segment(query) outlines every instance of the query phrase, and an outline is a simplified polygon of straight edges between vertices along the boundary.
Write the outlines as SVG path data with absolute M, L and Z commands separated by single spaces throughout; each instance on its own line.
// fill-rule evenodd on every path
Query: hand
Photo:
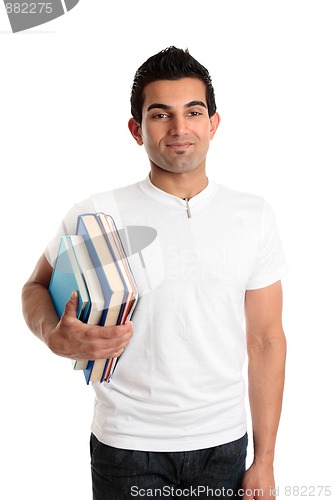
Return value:
M 243 500 L 276 500 L 275 492 L 275 488 L 273 466 L 268 464 L 259 464 L 254 462 L 251 466 L 245 473 L 242 486 L 244 493 Z
M 130 321 L 124 325 L 112 326 L 113 327 L 89 325 L 84 323 L 77 319 L 76 312 L 78 305 L 78 297 L 75 291 L 66 304 L 65 310 L 56 327 L 45 333 L 45 341 L 49 348 L 57 355 L 78 360 L 93 359 L 106 359 L 120 356 L 120 355 L 128 344 L 133 334 L 133 325 Z

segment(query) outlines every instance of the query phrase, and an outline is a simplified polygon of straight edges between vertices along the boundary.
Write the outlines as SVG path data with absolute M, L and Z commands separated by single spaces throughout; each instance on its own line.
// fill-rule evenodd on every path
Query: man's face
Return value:
M 164 80 L 158 80 L 147 85 L 144 90 L 144 99 L 142 113 L 142 122 L 140 127 L 133 119 L 130 120 L 129 127 L 138 144 L 143 144 L 151 163 L 152 167 L 156 166 L 166 171 L 174 173 L 187 173 L 195 170 L 205 168 L 206 155 L 209 147 L 209 142 L 213 138 L 219 122 L 219 117 L 217 113 L 209 118 L 205 94 L 206 90 L 204 83 L 200 79 L 190 78 L 184 78 L 176 81 Z

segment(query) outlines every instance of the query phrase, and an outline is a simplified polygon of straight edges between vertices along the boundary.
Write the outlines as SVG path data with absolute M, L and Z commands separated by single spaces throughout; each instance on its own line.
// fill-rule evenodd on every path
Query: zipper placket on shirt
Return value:
M 188 218 L 191 218 L 192 217 L 190 208 L 189 204 L 189 200 L 186 198 L 184 198 L 184 200 L 186 204 L 186 209 Z

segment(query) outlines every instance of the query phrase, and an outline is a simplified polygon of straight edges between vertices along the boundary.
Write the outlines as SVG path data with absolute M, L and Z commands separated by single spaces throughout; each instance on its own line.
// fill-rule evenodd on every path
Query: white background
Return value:
M 135 69 L 151 55 L 170 45 L 186 48 L 211 71 L 222 124 L 211 146 L 207 170 L 210 177 L 230 187 L 263 195 L 275 210 L 291 274 L 284 282 L 285 299 L 284 324 L 288 341 L 288 358 L 285 397 L 276 453 L 276 479 L 281 498 L 287 498 L 285 485 L 303 487 L 303 496 L 311 497 L 310 486 L 330 485 L 333 497 L 332 436 L 332 257 L 332 194 L 333 71 L 332 64 L 333 34 L 333 3 L 325 0 L 246 0 L 181 2 L 81 0 L 77 7 L 65 16 L 27 32 L 12 34 L 4 7 L 0 6 L 0 43 L 1 65 L 0 93 L 1 223 L 1 349 L 2 353 L 1 388 L 1 449 L 2 461 L 0 497 L 9 500 L 32 498 L 36 500 L 90 499 L 89 430 L 93 406 L 93 391 L 84 384 L 83 374 L 72 371 L 69 360 L 56 357 L 28 331 L 21 314 L 21 288 L 64 214 L 73 203 L 95 192 L 141 180 L 149 171 L 143 148 L 137 146 L 127 130 L 130 88 Z

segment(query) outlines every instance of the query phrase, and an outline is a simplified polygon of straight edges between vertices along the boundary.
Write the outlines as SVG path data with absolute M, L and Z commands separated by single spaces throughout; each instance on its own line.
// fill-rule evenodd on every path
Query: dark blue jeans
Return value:
M 245 470 L 245 463 L 248 437 L 246 433 L 242 438 L 226 444 L 206 449 L 182 452 L 154 452 L 134 451 L 115 448 L 100 443 L 95 436 L 91 434 L 91 462 L 93 493 L 93 500 L 121 500 L 163 498 L 227 498 L 238 499 L 242 497 L 239 491 L 242 487 L 242 480 Z

